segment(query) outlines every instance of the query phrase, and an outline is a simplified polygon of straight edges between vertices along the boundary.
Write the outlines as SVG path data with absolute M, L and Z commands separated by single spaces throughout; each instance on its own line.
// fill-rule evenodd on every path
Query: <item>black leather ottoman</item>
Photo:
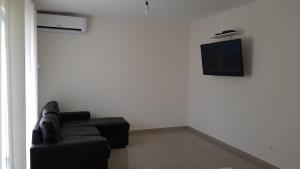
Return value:
M 63 127 L 75 127 L 73 126 L 82 127 L 96 127 L 102 136 L 106 138 L 111 148 L 117 148 L 126 147 L 128 144 L 129 140 L 129 136 L 128 132 L 130 127 L 129 123 L 122 117 L 106 117 L 104 118 L 92 118 L 89 120 L 82 120 L 66 122 L 63 125 Z

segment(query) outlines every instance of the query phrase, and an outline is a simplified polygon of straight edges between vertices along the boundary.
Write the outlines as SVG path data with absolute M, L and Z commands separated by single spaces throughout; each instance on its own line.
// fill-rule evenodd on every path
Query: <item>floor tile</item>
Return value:
M 229 166 L 230 166 L 235 169 L 235 168 L 240 169 L 262 169 L 262 168 L 252 163 L 241 158 L 235 157 L 237 158 L 229 158 L 222 160 Z
M 193 164 L 180 164 L 178 165 L 172 165 L 164 167 L 164 169 L 200 169 L 200 168 Z
M 216 169 L 228 167 L 235 169 L 263 169 L 250 162 L 230 152 L 203 138 L 196 135 L 188 130 L 178 129 L 180 130 L 162 131 L 155 131 L 139 133 L 131 133 L 129 146 L 127 148 L 119 149 L 113 149 L 109 161 L 109 169 Z
M 210 161 L 214 160 L 215 158 L 211 152 L 206 150 L 191 150 L 187 151 L 184 151 L 180 152 L 180 154 L 182 157 L 184 159 L 189 162 L 196 163 L 198 163 Z
M 231 167 L 229 165 L 224 162 L 220 160 L 214 159 L 216 160 L 214 160 L 203 162 L 196 163 L 197 166 L 201 169 L 218 169 L 227 167 Z

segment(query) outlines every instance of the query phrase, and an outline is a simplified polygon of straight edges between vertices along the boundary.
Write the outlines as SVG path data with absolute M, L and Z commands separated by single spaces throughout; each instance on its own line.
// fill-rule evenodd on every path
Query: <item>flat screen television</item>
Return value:
M 203 72 L 204 75 L 230 76 L 244 76 L 243 61 L 242 48 L 242 44 L 241 39 L 238 39 L 234 40 L 220 42 L 201 45 L 202 60 Z

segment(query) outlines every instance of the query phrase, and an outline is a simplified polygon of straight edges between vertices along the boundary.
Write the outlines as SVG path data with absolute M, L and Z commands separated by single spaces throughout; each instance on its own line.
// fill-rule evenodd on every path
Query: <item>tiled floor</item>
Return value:
M 154 131 L 142 133 L 135 133 L 130 135 L 130 144 L 127 148 L 121 149 L 114 149 L 109 160 L 109 169 L 217 169 L 226 167 L 230 167 L 234 169 L 263 169 L 213 144 L 194 134 L 190 130 L 184 129 L 174 129 L 169 131 Z

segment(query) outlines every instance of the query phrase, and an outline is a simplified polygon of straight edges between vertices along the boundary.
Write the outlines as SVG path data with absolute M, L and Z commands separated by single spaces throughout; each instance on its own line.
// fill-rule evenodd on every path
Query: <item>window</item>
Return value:
M 8 27 L 7 15 L 6 0 L 0 0 L 1 9 L 0 10 L 1 19 L 0 22 L 0 111 L 1 109 L 0 116 L 0 128 L 0 137 L 1 135 L 0 144 L 1 144 L 0 149 L 0 169 L 11 169 L 10 147 L 10 126 L 9 128 L 10 122 L 9 124 L 10 118 L 10 104 L 9 97 L 10 99 L 9 80 L 9 67 L 10 59 L 8 53 L 8 31 L 7 27 Z

